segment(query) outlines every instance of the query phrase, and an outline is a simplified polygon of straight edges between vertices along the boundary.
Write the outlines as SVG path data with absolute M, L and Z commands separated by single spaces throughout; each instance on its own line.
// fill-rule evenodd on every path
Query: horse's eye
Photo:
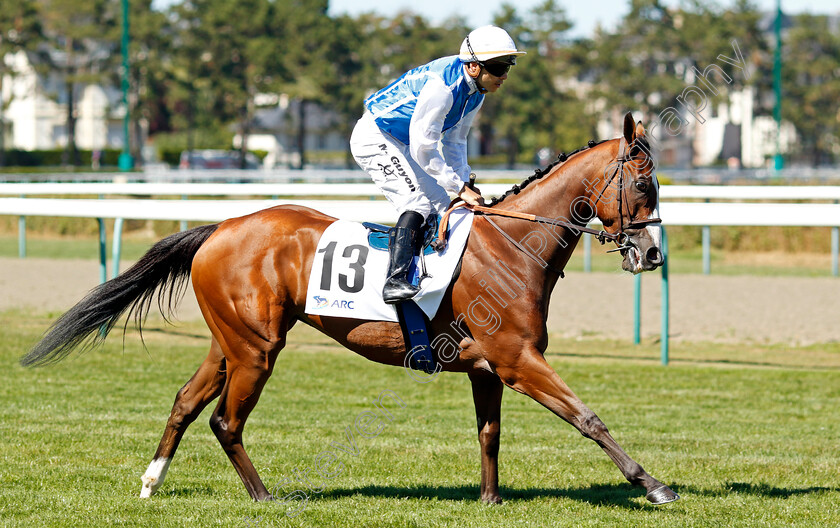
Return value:
M 647 183 L 643 181 L 640 181 L 635 183 L 636 187 L 639 191 L 643 193 L 647 191 Z

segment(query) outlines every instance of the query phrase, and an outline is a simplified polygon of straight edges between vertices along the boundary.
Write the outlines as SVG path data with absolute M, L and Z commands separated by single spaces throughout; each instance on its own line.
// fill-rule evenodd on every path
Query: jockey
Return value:
M 471 172 L 466 151 L 468 132 L 486 93 L 496 92 L 507 78 L 510 67 L 516 64 L 516 56 L 522 54 L 506 31 L 496 26 L 484 26 L 471 32 L 462 42 L 459 55 L 444 57 L 413 69 L 365 100 L 365 113 L 355 126 L 350 141 L 351 152 L 357 162 L 370 176 L 386 197 L 397 209 L 400 215 L 395 227 L 389 234 L 389 269 L 383 292 L 384 302 L 394 304 L 412 298 L 420 288 L 409 283 L 407 274 L 415 253 L 423 221 L 431 215 L 444 212 L 450 201 L 448 193 L 455 194 L 470 205 L 483 205 L 483 199 L 479 191 L 468 184 Z

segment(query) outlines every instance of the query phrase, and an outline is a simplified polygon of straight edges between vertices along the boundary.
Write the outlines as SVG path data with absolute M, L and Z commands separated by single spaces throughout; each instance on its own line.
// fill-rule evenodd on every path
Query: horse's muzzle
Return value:
M 629 237 L 626 244 L 616 249 L 625 257 L 621 267 L 630 272 L 635 274 L 647 271 L 653 271 L 665 263 L 665 257 L 659 248 L 654 245 L 650 245 L 649 239 L 633 239 L 633 237 Z

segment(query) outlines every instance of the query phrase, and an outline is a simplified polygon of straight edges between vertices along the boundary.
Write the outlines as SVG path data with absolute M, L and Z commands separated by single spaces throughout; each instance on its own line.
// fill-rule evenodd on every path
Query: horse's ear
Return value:
M 632 115 L 629 111 L 625 116 L 624 121 L 623 134 L 625 141 L 629 144 L 633 141 L 635 129 L 634 122 Z
M 645 134 L 645 130 L 643 125 L 641 121 L 639 121 L 636 125 L 635 130 L 635 134 L 637 137 L 646 135 Z

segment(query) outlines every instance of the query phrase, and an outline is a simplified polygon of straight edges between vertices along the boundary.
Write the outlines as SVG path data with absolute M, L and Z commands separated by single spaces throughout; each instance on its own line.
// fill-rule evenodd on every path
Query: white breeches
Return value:
M 350 141 L 351 152 L 362 169 L 366 171 L 385 196 L 395 207 L 400 215 L 406 211 L 414 211 L 426 218 L 432 211 L 442 214 L 450 204 L 450 198 L 446 191 L 411 158 L 408 145 L 404 144 L 389 134 L 383 133 L 370 113 L 366 112 L 355 126 Z

